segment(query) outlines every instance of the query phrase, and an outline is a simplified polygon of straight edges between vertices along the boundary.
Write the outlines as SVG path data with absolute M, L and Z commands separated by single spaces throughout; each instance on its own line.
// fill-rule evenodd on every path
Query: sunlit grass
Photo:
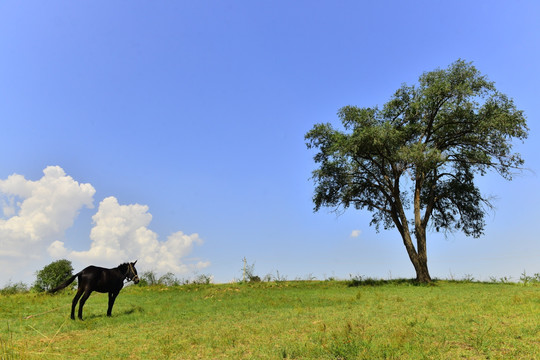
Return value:
M 128 287 L 119 294 L 111 319 L 106 317 L 107 296 L 93 293 L 85 306 L 85 321 L 71 321 L 69 317 L 72 292 L 55 296 L 31 294 L 0 296 L 0 354 L 10 354 L 8 358 L 32 359 L 36 358 L 95 359 L 125 358 L 130 359 L 280 359 L 287 358 L 310 359 L 375 359 L 379 358 L 412 359 L 426 358 L 431 359 L 540 358 L 540 287 L 501 284 L 459 283 L 439 281 L 433 286 L 413 286 L 410 282 L 380 283 L 351 287 L 345 282 L 293 282 L 217 285 L 191 285 L 175 287 Z

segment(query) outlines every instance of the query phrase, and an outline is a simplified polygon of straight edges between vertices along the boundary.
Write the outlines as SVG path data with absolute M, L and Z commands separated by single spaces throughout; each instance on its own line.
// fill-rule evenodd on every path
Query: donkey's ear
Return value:
M 131 264 L 135 265 L 136 264 L 138 260 L 134 260 L 136 261 Z

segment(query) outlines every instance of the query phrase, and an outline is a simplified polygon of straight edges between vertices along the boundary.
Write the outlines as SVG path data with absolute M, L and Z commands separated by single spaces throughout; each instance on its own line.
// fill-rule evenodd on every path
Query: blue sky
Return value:
M 1 1 L 0 5 L 0 199 L 3 210 L 0 214 L 0 286 L 10 281 L 33 282 L 35 271 L 57 258 L 70 258 L 76 270 L 91 264 L 111 267 L 139 257 L 139 271 L 173 272 L 182 279 L 209 273 L 219 283 L 241 277 L 242 258 L 246 257 L 258 275 L 275 274 L 295 278 L 360 275 L 378 277 L 415 277 L 397 230 L 376 232 L 369 227 L 370 213 L 351 210 L 340 216 L 326 210 L 313 214 L 311 173 L 314 153 L 306 149 L 303 136 L 317 122 L 338 122 L 336 111 L 344 105 L 372 106 L 384 104 L 402 83 L 414 84 L 423 72 L 445 67 L 459 58 L 470 61 L 525 112 L 531 132 L 528 141 L 515 145 L 526 161 L 527 171 L 510 183 L 493 174 L 477 180 L 485 193 L 496 195 L 496 212 L 489 214 L 484 237 L 473 239 L 460 234 L 428 237 L 428 256 L 431 275 L 440 278 L 471 276 L 481 279 L 540 272 L 540 244 L 537 229 L 539 190 L 539 151 L 540 5 L 534 1 L 506 2 L 502 1 L 274 1 L 78 2 Z

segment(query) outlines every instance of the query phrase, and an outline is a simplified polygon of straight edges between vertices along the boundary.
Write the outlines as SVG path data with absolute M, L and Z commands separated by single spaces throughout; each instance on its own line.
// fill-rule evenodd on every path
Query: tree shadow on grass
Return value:
M 398 285 L 421 286 L 431 286 L 435 285 L 435 280 L 428 284 L 424 284 L 419 282 L 415 279 L 393 279 L 389 280 L 368 278 L 360 277 L 354 277 L 347 281 L 347 287 L 374 286 L 379 286 Z

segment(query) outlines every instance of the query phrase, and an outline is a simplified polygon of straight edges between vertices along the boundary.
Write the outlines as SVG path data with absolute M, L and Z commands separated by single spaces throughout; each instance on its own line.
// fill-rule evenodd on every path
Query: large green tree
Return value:
M 397 228 L 420 282 L 430 282 L 431 278 L 428 270 L 426 236 L 428 231 L 463 231 L 467 236 L 479 237 L 484 232 L 486 211 L 491 207 L 489 200 L 474 183 L 474 177 L 493 170 L 509 181 L 523 166 L 521 155 L 512 151 L 512 145 L 517 140 L 523 141 L 527 136 L 528 130 L 523 112 L 517 109 L 511 99 L 497 90 L 494 85 L 471 64 L 460 59 L 445 69 L 438 69 L 421 75 L 417 86 L 403 85 L 382 108 L 343 107 L 337 112 L 342 124 L 338 130 L 330 124 L 316 124 L 305 136 L 308 148 L 317 150 L 314 160 L 318 166 L 313 172 L 315 191 L 313 199 L 316 212 L 322 207 L 366 209 L 372 213 L 372 224 L 386 229 Z

